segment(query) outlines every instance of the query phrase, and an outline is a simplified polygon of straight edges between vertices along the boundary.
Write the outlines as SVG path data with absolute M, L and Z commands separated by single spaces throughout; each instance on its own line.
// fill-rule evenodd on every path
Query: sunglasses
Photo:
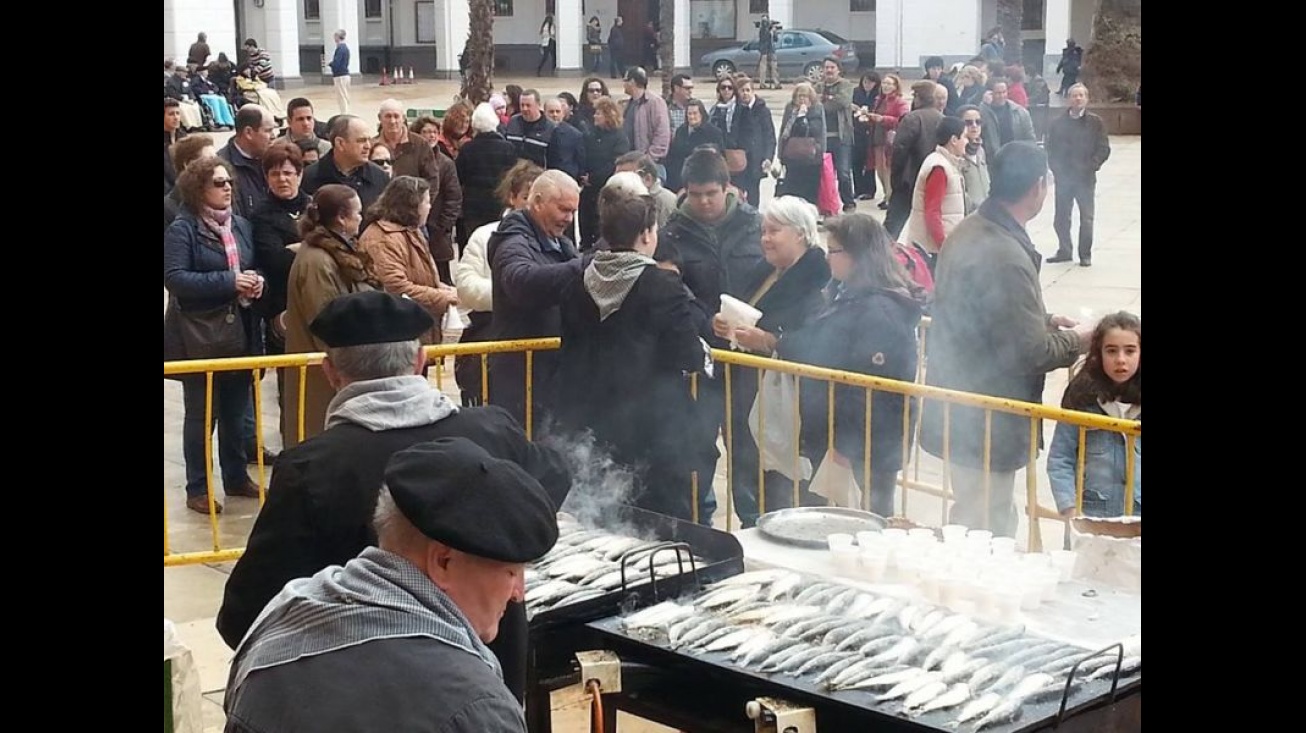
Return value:
M 211 184 L 214 188 L 221 189 L 234 185 L 233 179 L 228 178 L 226 179 L 212 179 Z
M 980 127 L 982 123 L 980 120 L 963 120 L 965 127 Z
M 591 94 L 602 94 L 603 90 L 600 88 L 590 88 L 585 91 Z
M 719 91 L 729 90 L 733 90 L 734 88 L 733 86 L 729 85 L 723 85 L 719 87 L 718 86 Z
M 380 166 L 387 167 L 392 167 L 392 159 L 374 159 L 372 162 Z

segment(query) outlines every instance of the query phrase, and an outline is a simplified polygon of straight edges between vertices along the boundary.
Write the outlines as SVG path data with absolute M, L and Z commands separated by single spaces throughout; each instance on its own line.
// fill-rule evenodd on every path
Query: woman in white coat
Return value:
M 463 249 L 460 259 L 454 263 L 452 274 L 461 305 L 468 310 L 470 324 L 463 330 L 460 343 L 483 341 L 490 325 L 492 310 L 492 294 L 491 271 L 486 256 L 486 247 L 491 234 L 497 230 L 500 222 L 496 221 L 481 226 L 474 230 Z M 526 207 L 531 186 L 544 170 L 529 161 L 519 160 L 503 177 L 496 191 L 496 196 L 507 208 L 505 212 Z M 455 379 L 461 391 L 463 406 L 475 406 L 483 404 L 482 365 L 480 356 L 460 356 L 455 358 Z

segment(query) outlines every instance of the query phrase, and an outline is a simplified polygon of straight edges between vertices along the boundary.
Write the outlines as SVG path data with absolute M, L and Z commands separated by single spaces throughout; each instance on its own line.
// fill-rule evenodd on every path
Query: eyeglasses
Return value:
M 591 94 L 602 94 L 603 90 L 600 88 L 594 87 L 596 88 L 588 88 L 586 91 Z
M 828 254 L 831 255 L 837 254 L 846 252 L 844 248 L 828 248 Z
M 228 187 L 233 185 L 233 179 L 228 178 L 226 179 L 213 179 L 210 184 L 215 188 L 220 189 Z
M 981 120 L 963 120 L 965 127 L 980 127 L 982 123 Z

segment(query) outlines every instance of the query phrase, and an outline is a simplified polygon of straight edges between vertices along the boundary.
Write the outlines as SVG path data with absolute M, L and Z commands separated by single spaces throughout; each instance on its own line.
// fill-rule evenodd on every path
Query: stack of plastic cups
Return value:
M 1072 550 L 1056 550 L 1051 553 L 1052 563 L 1053 567 L 1057 568 L 1059 572 L 1061 582 L 1069 582 L 1073 577 L 1075 565 L 1077 557 L 1077 553 Z
M 1046 581 L 1050 567 L 1050 556 L 1040 553 L 1026 553 L 1021 555 L 1020 572 L 1025 595 L 1021 607 L 1026 610 L 1037 609 L 1047 596 L 1046 587 Z
M 993 556 L 1005 558 L 1015 556 L 1016 542 L 1015 538 L 1001 537 L 995 537 L 990 542 L 990 550 Z
M 885 579 L 892 580 L 898 572 L 897 567 L 899 558 L 903 553 L 903 546 L 907 538 L 907 531 L 903 529 L 889 528 L 880 532 L 888 549 L 888 562 Z
M 965 541 L 967 554 L 973 557 L 986 557 L 990 555 L 990 543 L 993 537 L 993 533 L 988 530 L 976 529 L 972 529 L 967 532 Z
M 875 583 L 882 582 L 886 574 L 890 552 L 889 541 L 878 532 L 858 532 L 857 537 L 858 547 L 860 555 L 861 576 L 870 582 Z
M 943 543 L 950 546 L 959 544 L 963 542 L 966 536 L 968 528 L 966 526 L 957 524 L 951 524 L 943 526 L 942 531 Z

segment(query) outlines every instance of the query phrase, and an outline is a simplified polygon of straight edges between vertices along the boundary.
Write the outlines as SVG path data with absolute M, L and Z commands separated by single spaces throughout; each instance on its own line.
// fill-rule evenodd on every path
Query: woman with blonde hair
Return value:
M 785 166 L 784 193 L 800 197 L 814 205 L 818 204 L 823 160 L 826 149 L 826 124 L 823 104 L 810 83 L 802 82 L 795 86 L 791 100 L 786 106 L 783 115 L 778 147 L 780 160 Z
M 616 160 L 630 150 L 629 140 L 624 131 L 622 111 L 615 101 L 608 97 L 602 97 L 593 103 L 593 123 L 585 128 L 585 141 L 586 165 L 581 178 L 583 186 L 580 199 L 579 218 L 580 235 L 579 250 L 588 251 L 599 238 L 599 216 L 597 202 L 601 190 L 615 170 Z
M 957 73 L 956 82 L 956 88 L 959 100 L 959 105 L 978 105 L 982 103 L 986 84 L 986 75 L 974 66 L 966 65 Z

